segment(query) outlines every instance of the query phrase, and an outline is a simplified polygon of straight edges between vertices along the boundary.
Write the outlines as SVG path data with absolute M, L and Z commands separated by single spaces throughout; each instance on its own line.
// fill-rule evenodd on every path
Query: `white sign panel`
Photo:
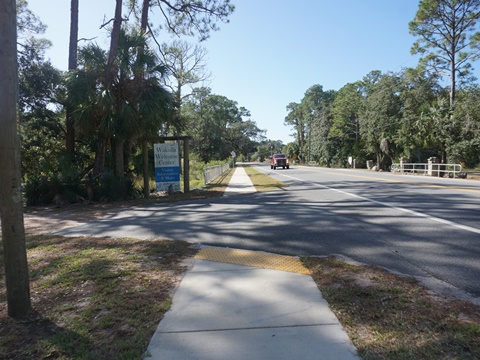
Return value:
M 180 191 L 180 175 L 179 160 L 178 147 L 177 143 L 162 143 L 160 144 L 154 144 L 155 177 L 157 191 Z

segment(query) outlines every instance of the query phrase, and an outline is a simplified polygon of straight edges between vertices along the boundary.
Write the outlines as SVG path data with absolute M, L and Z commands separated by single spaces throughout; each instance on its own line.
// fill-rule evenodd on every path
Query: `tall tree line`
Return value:
M 22 15 L 17 26 L 38 34 L 22 42 L 24 46 L 19 53 L 20 75 L 20 100 L 23 180 L 27 185 L 27 199 L 33 199 L 32 203 L 49 202 L 59 191 L 69 202 L 84 197 L 99 199 L 106 195 L 102 189 L 102 180 L 116 178 L 120 187 L 131 188 L 132 176 L 144 175 L 144 196 L 148 196 L 151 171 L 151 150 L 148 146 L 148 140 L 161 135 L 178 135 L 185 132 L 186 120 L 180 113 L 184 102 L 192 93 L 192 89 L 208 78 L 204 51 L 200 45 L 192 45 L 184 40 L 169 42 L 171 35 L 197 37 L 196 41 L 206 41 L 213 31 L 219 30 L 217 22 L 227 22 L 235 7 L 227 0 L 201 1 L 152 0 L 112 1 L 112 16 L 99 25 L 110 34 L 109 49 L 104 49 L 92 40 L 79 39 L 78 21 L 85 14 L 80 0 L 71 0 L 70 17 L 70 38 L 68 55 L 68 73 L 63 73 L 54 68 L 43 56 L 50 43 L 40 37 L 45 26 L 28 9 L 28 1 L 22 0 L 18 2 Z
M 407 69 L 397 73 L 382 73 L 378 71 L 372 71 L 361 80 L 346 85 L 337 91 L 323 91 L 321 85 L 315 85 L 308 89 L 300 103 L 286 106 L 290 111 L 285 119 L 285 125 L 293 125 L 297 139 L 304 139 L 301 143 L 297 140 L 289 148 L 290 156 L 304 154 L 304 160 L 310 159 L 326 166 L 347 166 L 348 157 L 355 157 L 358 163 L 365 165 L 366 160 L 373 160 L 379 169 L 387 169 L 392 162 L 397 162 L 402 158 L 406 158 L 413 162 L 426 162 L 429 157 L 433 156 L 441 158 L 443 154 L 449 154 L 444 162 L 463 162 L 472 167 L 480 164 L 480 154 L 477 147 L 480 142 L 480 114 L 477 103 L 480 90 L 475 83 L 457 90 L 453 109 L 449 106 L 448 91 L 439 85 L 438 79 L 416 69 Z M 312 89 L 316 89 L 317 101 L 312 101 Z
M 0 101 L 2 131 L 0 135 L 0 213 L 9 315 L 16 317 L 27 315 L 31 310 L 23 217 L 23 204 L 22 183 L 26 186 L 27 198 L 70 191 L 76 196 L 86 196 L 95 180 L 103 181 L 108 170 L 121 180 L 133 163 L 132 157 L 147 137 L 160 134 L 176 121 L 175 115 L 180 105 L 165 85 L 167 66 L 153 49 L 152 37 L 167 36 L 162 29 L 172 33 L 198 37 L 199 41 L 207 40 L 211 31 L 218 30 L 217 21 L 227 22 L 234 9 L 229 0 L 149 0 L 129 1 L 128 6 L 139 17 L 137 22 L 129 22 L 123 16 L 123 5 L 121 0 L 112 1 L 113 18 L 101 26 L 110 31 L 110 46 L 107 52 L 92 41 L 78 47 L 78 18 L 82 16 L 80 0 L 71 0 L 70 18 L 71 22 L 68 58 L 68 72 L 64 74 L 45 60 L 44 52 L 50 45 L 49 41 L 40 37 L 46 26 L 29 10 L 27 0 L 5 0 L 0 7 L 0 23 L 2 30 L 0 34 L 0 86 L 2 95 Z M 148 18 L 154 8 L 158 8 L 163 16 L 155 30 L 150 27 L 156 20 Z M 190 75 L 182 84 L 195 77 Z M 104 187 L 112 190 L 111 182 Z
M 186 102 L 183 113 L 186 121 L 186 133 L 192 136 L 192 147 L 196 149 L 201 161 L 206 163 L 212 160 L 225 160 L 231 157 L 232 151 L 247 158 L 248 154 L 252 155 L 256 151 L 258 142 L 264 139 L 264 131 L 258 128 L 255 122 L 250 118 L 251 114 L 246 108 L 238 106 L 237 102 L 220 95 L 212 94 L 210 88 L 200 88 L 195 90 L 191 97 Z
M 68 203 L 82 198 L 99 199 L 115 194 L 123 197 L 132 185 L 132 177 L 143 175 L 143 196 L 149 195 L 149 179 L 152 174 L 152 152 L 147 145 L 151 139 L 160 136 L 189 135 L 193 138 L 190 148 L 204 162 L 227 159 L 233 150 L 246 155 L 255 153 L 256 140 L 263 139 L 263 131 L 257 127 L 248 110 L 238 105 L 234 100 L 210 93 L 210 89 L 201 86 L 209 76 L 204 50 L 199 44 L 193 45 L 184 39 L 168 42 L 170 34 L 185 36 L 197 36 L 197 41 L 206 41 L 213 31 L 218 30 L 217 22 L 228 22 L 228 16 L 235 10 L 228 0 L 200 1 L 130 1 L 122 5 L 122 1 L 112 1 L 112 17 L 100 25 L 110 33 L 109 49 L 104 49 L 93 41 L 79 40 L 78 22 L 82 15 L 81 1 L 71 0 L 70 17 L 70 45 L 68 55 L 69 72 L 63 73 L 54 68 L 44 58 L 44 51 L 49 45 L 47 40 L 36 39 L 44 46 L 34 46 L 24 55 L 20 72 L 22 153 L 24 157 L 23 166 L 23 179 L 26 184 L 27 199 L 32 204 L 49 203 L 59 192 Z M 207 112 L 201 116 L 197 112 L 199 102 Z M 115 182 L 117 191 L 105 193 Z M 208 127 L 217 129 L 214 133 L 206 131 Z
M 385 169 L 389 164 L 402 158 L 408 158 L 412 161 L 423 162 L 430 156 L 440 157 L 442 163 L 465 161 L 470 167 L 480 163 L 478 148 L 480 137 L 478 130 L 480 117 L 476 104 L 478 85 L 472 71 L 473 65 L 480 55 L 480 30 L 478 26 L 480 15 L 480 0 L 421 0 L 415 17 L 409 24 L 410 33 L 417 38 L 412 47 L 412 53 L 421 55 L 417 69 L 406 69 L 396 73 L 383 73 L 373 70 L 361 80 L 346 85 L 328 96 L 320 91 L 322 106 L 316 103 L 312 109 L 312 90 L 322 88 L 319 84 L 307 90 L 300 104 L 288 103 L 285 124 L 293 126 L 296 144 L 288 149 L 304 154 L 327 166 L 345 166 L 350 155 L 362 162 L 373 160 L 380 169 Z M 449 79 L 448 86 L 441 86 L 445 77 Z

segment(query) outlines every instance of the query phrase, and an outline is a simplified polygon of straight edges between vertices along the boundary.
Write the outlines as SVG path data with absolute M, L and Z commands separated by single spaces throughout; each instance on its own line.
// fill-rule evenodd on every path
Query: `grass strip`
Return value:
M 281 189 L 285 187 L 285 184 L 271 177 L 249 165 L 244 165 L 244 168 L 247 174 L 250 178 L 253 184 L 257 191 L 257 192 L 261 192 Z
M 27 250 L 30 272 L 31 299 L 35 312 L 20 321 L 8 317 L 4 277 L 0 277 L 0 359 L 39 359 L 48 358 L 71 359 L 141 359 L 159 322 L 171 305 L 171 292 L 177 284 L 185 270 L 181 263 L 184 258 L 193 256 L 195 251 L 188 248 L 189 243 L 178 241 L 99 238 L 88 237 L 68 238 L 50 235 L 29 235 L 27 239 Z M 0 254 L 0 273 L 4 274 L 3 254 Z
M 331 308 L 346 330 L 363 360 L 382 359 L 480 359 L 480 307 L 465 301 L 442 297 L 419 285 L 415 279 L 392 274 L 385 270 L 370 266 L 354 266 L 332 257 L 319 258 L 305 257 L 303 261 L 305 266 L 310 269 L 312 276 Z

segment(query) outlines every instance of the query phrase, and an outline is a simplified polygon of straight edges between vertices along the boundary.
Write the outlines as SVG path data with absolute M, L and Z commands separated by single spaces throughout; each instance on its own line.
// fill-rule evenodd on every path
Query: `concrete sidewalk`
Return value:
M 149 345 L 145 359 L 180 360 L 217 360 L 314 359 L 358 359 L 355 348 L 335 316 L 330 310 L 315 283 L 297 258 L 251 251 L 214 248 L 204 248 L 197 255 L 192 268 L 185 276 L 175 294 L 172 307 L 160 323 Z
M 251 193 L 256 192 L 256 190 L 252 183 L 243 166 L 236 166 L 235 171 L 225 191 L 226 194 L 237 193 Z
M 172 306 L 160 323 L 149 345 L 144 359 L 163 360 L 274 360 L 308 359 L 343 360 L 358 359 L 355 348 L 339 322 L 328 306 L 315 283 L 298 258 L 253 251 L 205 247 L 196 256 L 192 267 L 185 275 L 174 295 Z M 237 167 L 227 189 L 229 193 L 256 192 L 243 167 Z

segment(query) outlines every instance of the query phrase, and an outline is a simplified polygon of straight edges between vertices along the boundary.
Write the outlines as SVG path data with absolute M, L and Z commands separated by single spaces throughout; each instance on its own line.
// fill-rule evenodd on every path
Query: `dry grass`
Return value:
M 162 240 L 146 241 L 142 240 L 83 237 L 75 238 L 47 235 L 32 235 L 27 237 L 27 249 L 30 273 L 31 300 L 35 313 L 19 321 L 8 317 L 6 309 L 6 299 L 4 278 L 0 278 L 0 359 L 141 359 L 156 328 L 171 302 L 171 291 L 178 283 L 186 269 L 181 264 L 182 260 L 194 254 L 186 242 Z M 3 263 L 0 263 L 1 273 L 4 274 Z
M 257 191 L 257 192 L 261 192 L 273 190 L 278 190 L 286 186 L 281 182 L 276 180 L 251 166 L 246 165 L 244 168 L 246 172 L 249 176 Z
M 311 271 L 313 277 L 330 306 L 350 336 L 362 359 L 480 359 L 480 307 L 467 302 L 438 296 L 416 283 L 414 279 L 391 274 L 385 270 L 369 266 L 356 266 L 350 265 L 333 257 L 325 258 L 304 258 L 304 263 Z
M 203 189 L 166 196 L 153 196 L 147 199 L 106 203 L 69 205 L 61 208 L 51 207 L 27 209 L 25 217 L 27 252 L 30 274 L 30 290 L 34 313 L 24 319 L 16 320 L 8 317 L 6 300 L 3 255 L 0 248 L 0 359 L 141 359 L 160 320 L 171 305 L 171 294 L 186 270 L 181 261 L 193 256 L 195 252 L 184 241 L 121 239 L 84 237 L 74 238 L 40 234 L 50 231 L 86 222 L 106 215 L 113 210 L 121 208 L 147 206 L 159 203 L 203 199 L 221 196 L 233 174 L 232 170 Z

